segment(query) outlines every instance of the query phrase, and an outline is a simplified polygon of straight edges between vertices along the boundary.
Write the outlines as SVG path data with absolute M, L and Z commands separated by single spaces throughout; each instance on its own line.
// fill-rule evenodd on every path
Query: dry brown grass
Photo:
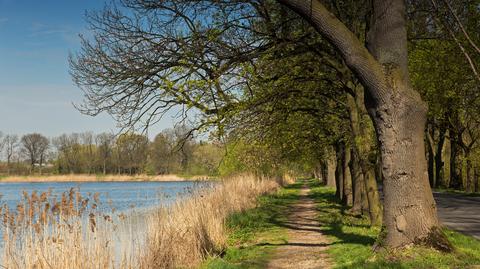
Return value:
M 280 186 L 278 182 L 268 179 L 261 179 L 251 176 L 243 176 L 226 180 L 212 191 L 198 193 L 191 198 L 178 202 L 170 208 L 161 210 L 151 217 L 148 228 L 149 232 L 146 244 L 146 251 L 141 259 L 141 268 L 191 268 L 196 266 L 209 255 L 220 253 L 225 247 L 227 233 L 225 229 L 226 218 L 232 213 L 254 207 L 258 196 L 267 193 L 275 191 Z
M 3 206 L 0 214 L 3 225 L 4 241 L 3 253 L 0 265 L 10 269 L 38 269 L 42 268 L 57 269 L 80 268 L 139 268 L 143 269 L 158 268 L 194 268 L 209 255 L 219 254 L 225 247 L 227 232 L 225 226 L 226 218 L 232 213 L 254 207 L 258 196 L 278 190 L 282 182 L 251 176 L 242 176 L 223 181 L 211 188 L 198 190 L 189 197 L 179 201 L 167 208 L 161 208 L 142 216 L 142 225 L 147 229 L 139 229 L 138 222 L 118 214 L 106 215 L 97 211 L 98 196 L 84 197 L 74 191 L 64 194 L 58 201 L 49 199 L 49 193 L 25 195 L 23 205 L 19 205 L 14 211 Z
M 72 174 L 66 175 L 43 175 L 33 176 L 8 176 L 0 179 L 1 182 L 100 182 L 107 182 L 144 181 L 172 181 L 209 180 L 209 176 L 194 176 L 187 179 L 174 174 L 168 175 L 157 175 L 153 176 L 145 175 L 106 175 Z

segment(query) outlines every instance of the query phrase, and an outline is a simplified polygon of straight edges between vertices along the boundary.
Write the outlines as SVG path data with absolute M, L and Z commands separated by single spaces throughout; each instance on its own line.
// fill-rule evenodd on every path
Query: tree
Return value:
M 95 152 L 94 136 L 92 132 L 85 132 L 81 134 L 80 135 L 81 142 L 83 145 L 83 154 L 85 158 L 84 160 L 85 162 L 86 171 L 88 174 L 95 173 L 96 151 Z
M 71 134 L 64 134 L 58 137 L 53 139 L 53 145 L 57 148 L 58 156 L 58 161 L 59 171 L 65 173 L 78 173 L 82 172 L 80 167 L 82 161 L 81 154 L 80 135 L 75 133 Z
M 175 150 L 177 143 L 174 133 L 170 130 L 164 130 L 156 136 L 151 144 L 150 149 L 151 155 L 150 153 L 151 162 L 156 173 L 161 174 L 171 174 L 181 170 L 180 159 L 178 155 L 178 151 Z
M 115 141 L 115 136 L 112 134 L 107 133 L 103 133 L 96 136 L 96 142 L 98 150 L 99 158 L 101 163 L 102 171 L 104 175 L 107 173 L 107 165 L 110 160 L 111 162 L 112 153 L 113 155 L 113 148 Z
M 116 146 L 118 157 L 119 167 L 125 172 L 131 175 L 141 173 L 146 163 L 148 150 L 148 138 L 144 136 L 139 134 L 129 133 L 121 134 L 116 141 Z
M 2 132 L 0 132 L 0 153 L 2 152 L 5 145 L 5 141 L 3 136 L 4 136 Z
M 199 111 L 198 129 L 210 125 L 219 125 L 229 113 L 235 113 L 245 105 L 238 101 L 238 94 L 244 92 L 248 94 L 250 73 L 243 68 L 276 43 L 266 41 L 259 31 L 257 14 L 264 14 L 271 1 L 168 1 L 126 0 L 121 3 L 137 16 L 129 16 L 114 8 L 90 16 L 91 27 L 96 31 L 93 43 L 84 39 L 81 53 L 71 59 L 72 74 L 75 81 L 85 92 L 87 101 L 84 112 L 95 115 L 103 111 L 111 113 L 127 126 L 137 123 L 149 124 L 171 106 L 180 105 Z M 367 46 L 318 0 L 278 0 L 311 24 L 332 46 L 363 85 L 368 112 L 373 121 L 382 158 L 385 200 L 384 215 L 385 236 L 381 243 L 386 247 L 400 247 L 413 243 L 429 243 L 441 249 L 448 249 L 449 245 L 440 231 L 435 205 L 428 182 L 423 135 L 426 121 L 427 106 L 411 85 L 407 64 L 408 60 L 405 4 L 404 0 L 372 1 L 372 18 L 362 23 L 368 26 Z
M 22 150 L 29 160 L 31 165 L 32 169 L 34 168 L 35 164 L 38 164 L 41 168 L 43 165 L 49 145 L 49 139 L 40 134 L 35 133 L 25 135 L 21 138 Z
M 6 149 L 6 153 L 7 163 L 8 174 L 10 174 L 11 165 L 11 161 L 16 148 L 18 147 L 18 136 L 16 135 L 6 135 L 3 141 L 5 145 Z
M 374 123 L 381 151 L 384 180 L 384 222 L 386 235 L 382 243 L 388 247 L 400 247 L 408 244 L 421 242 L 430 243 L 441 249 L 451 249 L 440 229 L 434 200 L 428 182 L 423 136 L 426 122 L 427 105 L 423 101 L 417 91 L 412 88 L 408 71 L 408 60 L 405 4 L 403 0 L 382 1 L 374 0 L 370 29 L 367 35 L 367 46 L 363 45 L 342 22 L 333 16 L 320 1 L 279 0 L 311 23 L 315 29 L 328 39 L 341 54 L 349 68 L 359 77 L 366 90 L 366 106 Z

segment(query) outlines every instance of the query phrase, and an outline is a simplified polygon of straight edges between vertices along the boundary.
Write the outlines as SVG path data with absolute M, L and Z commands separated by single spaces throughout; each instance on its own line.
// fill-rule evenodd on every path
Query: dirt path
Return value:
M 282 268 L 295 269 L 300 268 L 304 269 L 317 268 L 330 268 L 330 262 L 326 253 L 328 242 L 327 238 L 321 233 L 320 224 L 317 220 L 317 212 L 315 208 L 315 203 L 308 195 L 309 191 L 308 187 L 304 186 L 301 191 L 301 198 L 297 203 L 291 206 L 289 220 L 284 224 L 288 229 L 288 242 L 278 247 L 273 258 L 268 264 L 267 268 Z

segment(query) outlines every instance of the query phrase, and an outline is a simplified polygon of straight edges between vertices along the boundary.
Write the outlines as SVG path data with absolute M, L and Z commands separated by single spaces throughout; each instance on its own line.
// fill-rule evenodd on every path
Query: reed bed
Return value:
M 84 197 L 76 190 L 72 188 L 69 192 L 63 194 L 59 197 L 53 196 L 51 192 L 23 194 L 22 202 L 17 205 L 15 209 L 11 209 L 3 204 L 0 210 L 2 225 L 3 244 L 1 248 L 3 252 L 0 267 L 11 269 L 74 268 L 114 268 L 116 260 L 112 241 L 114 232 L 117 227 L 113 222 L 113 217 L 97 210 L 100 204 L 98 193 Z
M 227 233 L 225 222 L 230 214 L 254 207 L 258 196 L 276 191 L 284 181 L 250 176 L 239 176 L 215 184 L 210 188 L 200 188 L 184 198 L 167 207 L 158 208 L 141 217 L 143 229 L 138 229 L 139 224 L 130 217 L 116 213 L 114 209 L 108 215 L 97 210 L 100 202 L 97 194 L 83 197 L 73 189 L 59 197 L 51 197 L 51 193 L 40 193 L 24 194 L 23 202 L 15 210 L 2 205 L 0 213 L 3 233 L 3 251 L 0 263 L 0 268 L 21 269 L 115 268 L 125 269 L 136 268 L 144 269 L 157 268 L 196 268 L 208 255 L 217 255 L 225 249 Z

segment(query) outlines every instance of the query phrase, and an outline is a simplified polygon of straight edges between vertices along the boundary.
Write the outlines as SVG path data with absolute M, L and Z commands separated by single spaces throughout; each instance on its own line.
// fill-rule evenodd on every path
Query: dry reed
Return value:
M 97 210 L 98 204 L 98 196 L 83 197 L 73 190 L 62 195 L 58 201 L 48 193 L 24 195 L 24 202 L 13 211 L 4 205 L 0 212 L 4 238 L 3 255 L 0 266 L 11 269 L 39 269 L 44 268 L 57 269 L 80 268 L 119 268 L 123 269 L 132 268 L 148 269 L 153 268 L 195 268 L 209 255 L 215 255 L 223 251 L 226 245 L 227 233 L 225 223 L 228 215 L 254 207 L 258 196 L 275 191 L 279 188 L 282 182 L 251 176 L 240 176 L 217 183 L 212 187 L 196 190 L 188 197 L 178 200 L 172 205 L 155 210 L 141 217 L 140 226 L 146 227 L 142 233 L 138 223 L 122 214 L 106 215 Z
M 54 196 L 49 192 L 39 194 L 35 192 L 29 194 L 24 192 L 21 203 L 16 206 L 16 210 L 13 211 L 5 205 L 1 206 L 0 214 L 2 221 L 3 247 L 2 245 L 3 256 L 0 263 L 1 267 L 12 269 L 71 268 L 114 268 L 113 247 L 110 241 L 112 237 L 109 232 L 113 234 L 115 226 L 110 216 L 100 213 L 97 209 L 99 200 L 97 193 L 84 198 L 79 192 L 72 188 L 69 192 L 64 193 L 59 197 Z
M 182 200 L 167 209 L 160 210 L 149 219 L 148 234 L 146 244 L 145 253 L 141 259 L 141 268 L 192 268 L 196 266 L 209 255 L 220 253 L 225 247 L 227 234 L 225 224 L 227 217 L 234 212 L 242 211 L 254 207 L 258 196 L 275 190 L 280 186 L 275 180 L 261 179 L 251 176 L 241 176 L 243 177 L 231 178 L 216 186 L 212 192 L 201 191 L 189 199 Z
M 42 175 L 34 176 L 36 175 L 24 176 L 7 176 L 1 179 L 0 180 L 2 182 L 107 182 L 144 181 L 156 181 L 160 182 L 165 181 L 203 181 L 211 179 L 207 176 L 197 176 L 191 177 L 187 179 L 174 174 L 168 175 L 156 175 L 152 176 L 148 175 L 105 175 L 83 174 L 67 174 L 65 175 Z

